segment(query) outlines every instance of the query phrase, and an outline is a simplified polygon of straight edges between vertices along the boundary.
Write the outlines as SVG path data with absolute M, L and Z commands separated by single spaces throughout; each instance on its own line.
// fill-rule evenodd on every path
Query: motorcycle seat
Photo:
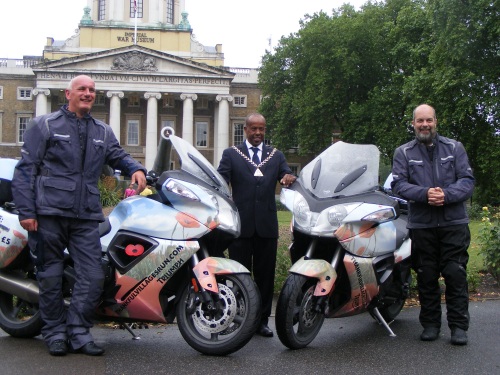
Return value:
M 109 233 L 111 230 L 111 225 L 108 218 L 106 218 L 104 222 L 99 223 L 99 233 L 100 237 L 102 237 Z

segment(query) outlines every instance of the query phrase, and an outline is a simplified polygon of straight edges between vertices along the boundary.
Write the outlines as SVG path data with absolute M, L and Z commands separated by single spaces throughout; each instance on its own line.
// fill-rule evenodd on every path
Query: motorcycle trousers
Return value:
M 421 324 L 424 328 L 431 327 L 441 328 L 441 291 L 439 283 L 440 274 L 444 279 L 448 326 L 451 328 L 455 327 L 465 330 L 469 328 L 469 315 L 468 308 L 469 300 L 466 268 L 468 260 L 468 248 L 470 244 L 470 232 L 467 224 L 463 224 L 446 227 L 419 229 L 412 229 L 410 233 L 412 241 L 412 265 L 417 273 L 417 278 L 419 297 L 421 308 L 419 319 Z
M 73 348 L 77 349 L 93 340 L 89 329 L 93 325 L 92 320 L 102 289 L 104 277 L 101 262 L 101 250 L 99 233 L 97 221 L 85 220 L 52 216 L 38 216 L 38 231 L 29 234 L 29 244 L 36 257 L 37 262 L 37 278 L 39 282 L 40 292 L 39 306 L 44 325 L 42 329 L 42 334 L 45 342 L 49 345 L 57 339 L 69 340 Z M 68 309 L 64 308 L 63 291 L 64 251 L 66 247 L 74 263 L 76 281 L 72 292 L 71 303 Z

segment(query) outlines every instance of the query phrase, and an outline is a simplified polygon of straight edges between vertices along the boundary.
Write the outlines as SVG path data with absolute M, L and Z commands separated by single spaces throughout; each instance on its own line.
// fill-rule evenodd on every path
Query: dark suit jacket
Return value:
M 232 187 L 233 198 L 239 212 L 241 220 L 241 238 L 247 238 L 257 233 L 260 237 L 269 238 L 278 238 L 278 226 L 275 193 L 276 183 L 286 174 L 292 173 L 286 162 L 284 155 L 281 151 L 276 150 L 274 154 L 260 169 L 264 177 L 253 176 L 257 168 L 231 147 L 224 150 L 219 166 L 218 171 Z M 262 162 L 272 154 L 273 148 L 263 145 Z M 248 150 L 245 143 L 236 146 L 240 151 L 250 158 Z

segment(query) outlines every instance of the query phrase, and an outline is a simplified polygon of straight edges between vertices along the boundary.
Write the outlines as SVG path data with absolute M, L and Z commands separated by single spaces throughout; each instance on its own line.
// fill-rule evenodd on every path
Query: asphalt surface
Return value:
M 64 357 L 51 357 L 40 337 L 33 339 L 18 339 L 10 337 L 0 330 L 0 374 L 45 374 L 69 375 L 114 374 L 239 374 L 322 374 L 455 374 L 500 374 L 500 299 L 482 302 L 470 302 L 471 326 L 469 332 L 469 344 L 463 347 L 450 345 L 450 335 L 443 312 L 443 325 L 440 338 L 433 342 L 423 342 L 419 340 L 421 328 L 418 322 L 419 307 L 405 308 L 391 327 L 398 337 L 392 337 L 366 313 L 349 318 L 327 319 L 317 337 L 307 348 L 293 351 L 283 346 L 276 335 L 272 339 L 256 336 L 243 348 L 234 354 L 224 357 L 212 357 L 199 354 L 184 341 L 175 324 L 134 330 L 141 340 L 133 340 L 127 331 L 106 326 L 97 326 L 92 329 L 97 343 L 105 347 L 106 353 L 101 357 L 90 357 L 80 354 L 69 354 Z M 274 331 L 274 318 L 270 319 L 270 326 Z

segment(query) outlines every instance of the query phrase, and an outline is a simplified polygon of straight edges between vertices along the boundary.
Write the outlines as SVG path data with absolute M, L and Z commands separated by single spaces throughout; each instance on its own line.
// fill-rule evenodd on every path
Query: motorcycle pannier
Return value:
M 18 161 L 14 159 L 0 158 L 0 205 L 2 205 L 6 202 L 12 201 L 12 195 L 11 182 L 13 177 L 14 169 Z
M 0 210 L 0 269 L 7 267 L 19 254 L 27 244 L 27 233 L 19 224 L 18 216 L 6 210 Z M 0 158 L 0 206 L 12 201 L 12 194 L 11 183 L 17 160 L 11 159 Z

